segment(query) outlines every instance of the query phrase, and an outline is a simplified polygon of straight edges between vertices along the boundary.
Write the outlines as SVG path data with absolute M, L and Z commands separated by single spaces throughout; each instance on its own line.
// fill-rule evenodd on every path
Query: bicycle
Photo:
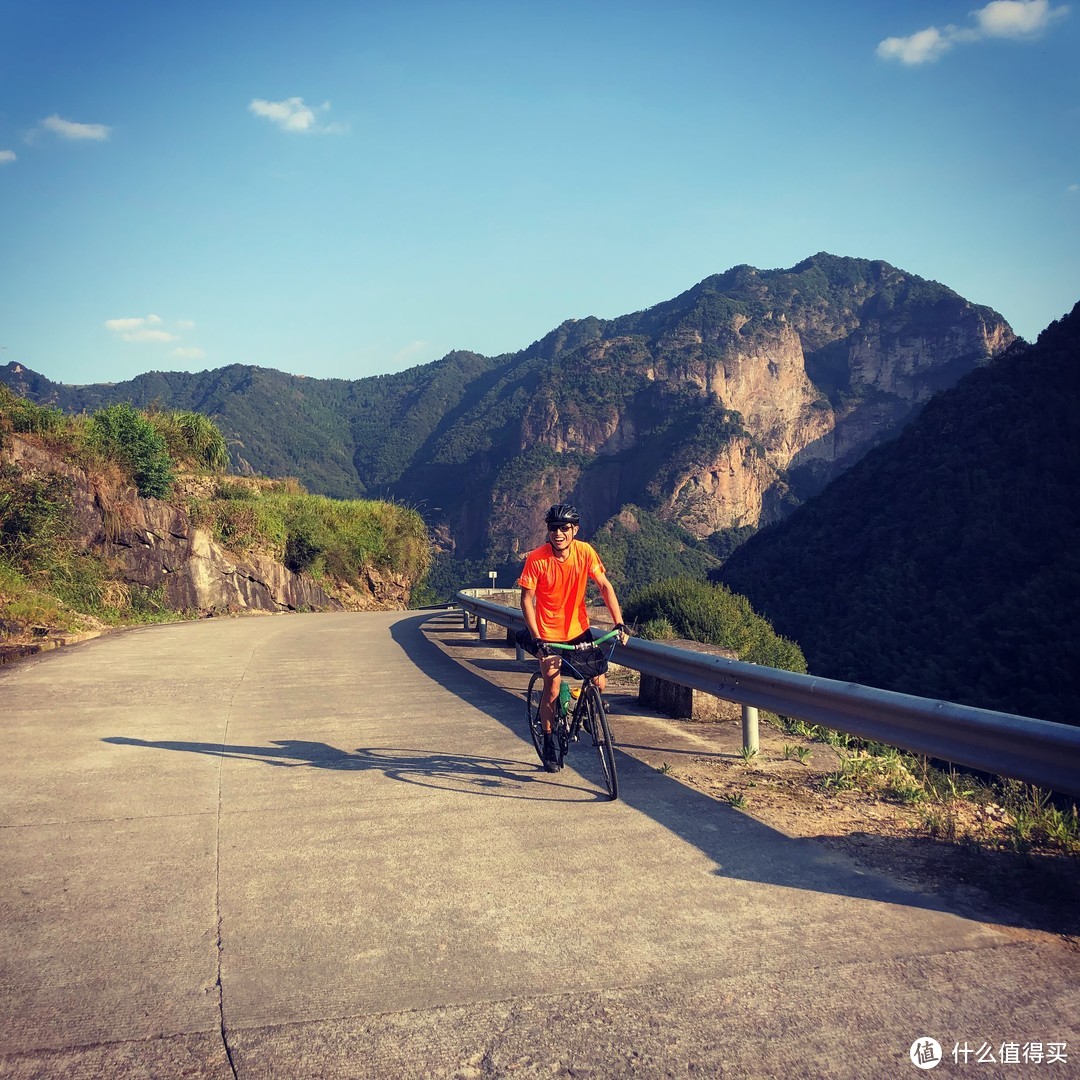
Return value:
M 572 742 L 577 741 L 580 731 L 584 730 L 591 738 L 598 754 L 606 788 L 611 800 L 618 798 L 618 783 L 614 753 L 614 747 L 601 694 L 595 683 L 596 678 L 605 673 L 619 636 L 619 630 L 613 630 L 594 641 L 571 645 L 542 642 L 540 656 L 545 649 L 563 652 L 561 674 L 566 687 L 566 668 L 583 684 L 579 687 L 570 689 L 569 698 L 561 692 L 556 704 L 554 721 L 552 727 L 561 766 Z M 531 677 L 526 696 L 526 717 L 534 747 L 543 763 L 543 730 L 540 718 L 540 705 L 543 692 L 543 678 L 539 671 Z M 600 647 L 610 641 L 610 647 L 606 649 Z M 572 711 L 569 703 L 576 698 Z

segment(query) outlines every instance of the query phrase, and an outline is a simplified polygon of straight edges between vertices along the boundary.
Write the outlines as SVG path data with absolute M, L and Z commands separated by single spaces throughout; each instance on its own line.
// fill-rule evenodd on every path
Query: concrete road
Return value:
M 1080 956 L 1054 939 L 972 922 L 802 841 L 792 840 L 622 754 L 620 801 L 607 802 L 585 749 L 556 777 L 543 773 L 523 732 L 520 699 L 480 679 L 437 647 L 438 627 L 457 615 L 374 612 L 215 620 L 127 631 L 0 670 L 0 987 L 0 1076 L 23 1077 L 875 1077 L 921 1075 L 908 1054 L 915 1041 L 934 1037 L 945 1056 L 935 1076 L 1080 1076 Z

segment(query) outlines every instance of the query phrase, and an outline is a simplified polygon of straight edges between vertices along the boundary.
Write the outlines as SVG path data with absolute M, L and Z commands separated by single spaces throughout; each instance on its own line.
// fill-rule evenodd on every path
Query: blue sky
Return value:
M 1029 340 L 1080 298 L 1080 14 L 1057 0 L 799 2 L 545 0 L 258 3 L 0 2 L 0 363 L 13 359 L 62 382 L 119 381 L 149 370 L 200 370 L 244 362 L 310 376 L 356 378 L 426 363 L 457 347 L 492 355 L 525 347 L 567 318 L 616 316 L 650 306 L 736 264 L 785 268 L 818 251 L 885 260 L 998 310 Z

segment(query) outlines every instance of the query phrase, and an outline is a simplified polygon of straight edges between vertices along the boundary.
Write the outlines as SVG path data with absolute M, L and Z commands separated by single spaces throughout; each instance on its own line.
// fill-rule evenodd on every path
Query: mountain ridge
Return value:
M 238 364 L 195 374 L 150 372 L 124 384 L 65 387 L 38 376 L 25 380 L 29 396 L 69 409 L 92 408 L 118 400 L 207 411 L 226 432 L 237 468 L 272 475 L 297 475 L 311 491 L 335 496 L 393 497 L 421 508 L 446 549 L 460 556 L 512 563 L 540 535 L 542 507 L 559 499 L 574 500 L 594 530 L 632 504 L 703 541 L 780 518 L 883 439 L 892 435 L 932 394 L 1005 349 L 1016 337 L 994 310 L 970 303 L 951 290 L 876 260 L 852 259 L 821 252 L 786 270 L 762 270 L 743 264 L 706 278 L 668 301 L 613 319 L 569 319 L 521 351 L 490 357 L 462 350 L 405 371 L 355 380 L 318 380 Z M 13 385 L 10 363 L 0 378 Z

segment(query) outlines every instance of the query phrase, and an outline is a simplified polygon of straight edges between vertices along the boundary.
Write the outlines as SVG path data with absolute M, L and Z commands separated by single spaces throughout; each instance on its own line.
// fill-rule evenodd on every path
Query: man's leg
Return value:
M 547 771 L 554 772 L 559 770 L 558 752 L 552 732 L 556 703 L 561 683 L 560 674 L 560 658 L 556 656 L 545 656 L 540 658 L 540 668 L 543 679 L 543 689 L 540 707 L 541 724 L 544 734 L 544 766 Z

